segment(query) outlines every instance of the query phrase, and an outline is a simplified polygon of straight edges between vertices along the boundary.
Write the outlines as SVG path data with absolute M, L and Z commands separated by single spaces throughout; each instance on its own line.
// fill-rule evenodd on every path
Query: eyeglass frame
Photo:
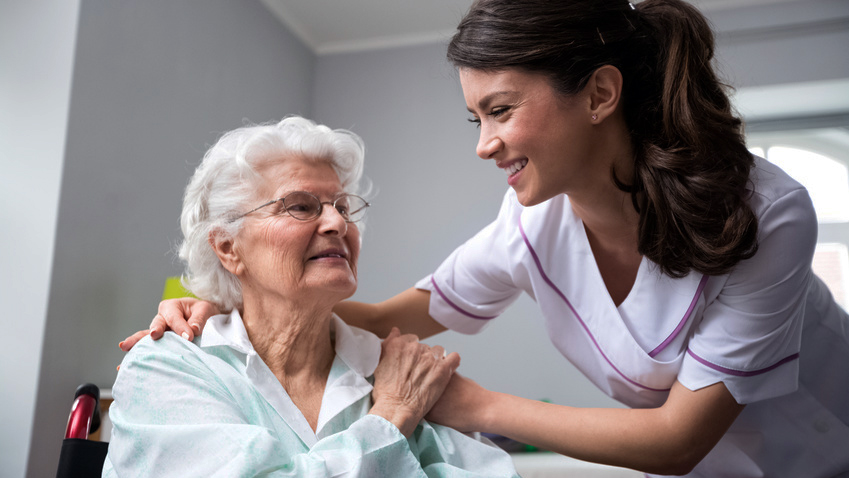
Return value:
M 331 205 L 336 210 L 336 203 L 341 199 L 348 197 L 354 197 L 362 200 L 365 205 L 356 211 L 366 209 L 372 205 L 360 196 L 348 193 L 342 193 L 332 201 L 322 201 L 315 195 L 306 191 L 291 191 L 284 196 L 276 199 L 271 200 L 247 212 L 228 221 L 232 223 L 260 209 L 278 202 L 282 202 L 284 211 L 292 218 L 299 221 L 311 221 L 321 217 L 323 210 L 323 206 L 327 204 Z M 299 218 L 291 213 L 285 204 L 285 199 L 293 194 L 297 193 L 306 194 L 312 197 L 318 201 L 319 207 L 316 215 L 312 217 L 303 219 Z M 361 221 L 364 217 L 354 220 L 346 219 L 339 213 L 347 223 L 355 223 Z

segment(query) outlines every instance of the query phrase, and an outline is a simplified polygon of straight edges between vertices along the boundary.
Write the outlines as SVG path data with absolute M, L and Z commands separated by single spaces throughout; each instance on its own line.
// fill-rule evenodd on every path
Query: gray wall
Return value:
M 0 435 L 0 477 L 24 477 L 30 439 L 45 322 L 51 265 L 53 255 L 59 193 L 71 87 L 71 71 L 76 33 L 78 1 L 52 0 L 37 2 L 12 2 L 1 0 L 0 5 L 0 143 L 0 247 L 4 251 L 0 256 L 0 303 L 7 309 L 0 317 L 4 338 L 0 354 L 0 382 L 3 392 L 0 402 L 0 421 L 3 431 Z
M 717 31 L 718 57 L 719 67 L 733 86 L 742 88 L 849 78 L 849 54 L 846 49 L 849 44 L 849 0 L 804 0 L 759 7 L 755 6 L 707 13 Z
M 55 245 L 32 440 L 26 476 L 39 477 L 54 475 L 64 425 L 76 385 L 87 380 L 109 388 L 123 355 L 117 347 L 118 340 L 149 323 L 159 301 L 165 277 L 182 271 L 171 250 L 180 237 L 178 221 L 183 187 L 205 150 L 222 132 L 241 125 L 244 119 L 261 122 L 292 113 L 310 115 L 315 56 L 276 21 L 258 1 L 198 0 L 189 1 L 153 0 L 128 2 L 81 0 L 79 23 Z M 38 213 L 38 205 L 30 205 L 30 214 Z

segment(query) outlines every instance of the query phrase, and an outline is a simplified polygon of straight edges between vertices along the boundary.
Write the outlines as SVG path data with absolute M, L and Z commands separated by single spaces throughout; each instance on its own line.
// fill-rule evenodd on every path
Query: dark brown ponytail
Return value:
M 756 252 L 757 219 L 746 201 L 748 180 L 753 161 L 744 144 L 741 121 L 733 113 L 725 88 L 713 71 L 714 38 L 707 20 L 693 7 L 681 0 L 645 0 L 634 7 L 626 0 L 477 0 L 461 23 L 448 48 L 448 58 L 458 67 L 486 70 L 518 68 L 547 75 L 560 94 L 571 95 L 580 92 L 596 69 L 604 65 L 615 65 L 624 77 L 623 96 L 624 111 L 634 150 L 634 175 L 630 178 L 612 178 L 620 188 L 631 193 L 634 206 L 640 214 L 638 250 L 670 276 L 681 277 L 692 270 L 711 275 L 724 274 Z

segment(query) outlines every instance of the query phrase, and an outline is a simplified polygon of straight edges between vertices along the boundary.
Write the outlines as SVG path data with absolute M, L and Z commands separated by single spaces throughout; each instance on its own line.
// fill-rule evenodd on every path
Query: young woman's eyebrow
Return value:
M 480 99 L 478 103 L 478 107 L 481 111 L 487 109 L 492 102 L 499 97 L 512 95 L 513 91 L 498 91 L 489 94 Z M 471 113 L 475 113 L 471 106 L 467 106 L 467 110 Z

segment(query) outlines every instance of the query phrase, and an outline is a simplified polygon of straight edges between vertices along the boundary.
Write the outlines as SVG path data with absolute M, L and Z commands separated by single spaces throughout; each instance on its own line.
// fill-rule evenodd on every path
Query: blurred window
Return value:
M 747 139 L 750 151 L 777 165 L 804 186 L 810 194 L 818 219 L 818 243 L 813 261 L 814 272 L 824 281 L 839 304 L 849 310 L 849 128 L 843 127 L 827 128 L 749 132 Z

